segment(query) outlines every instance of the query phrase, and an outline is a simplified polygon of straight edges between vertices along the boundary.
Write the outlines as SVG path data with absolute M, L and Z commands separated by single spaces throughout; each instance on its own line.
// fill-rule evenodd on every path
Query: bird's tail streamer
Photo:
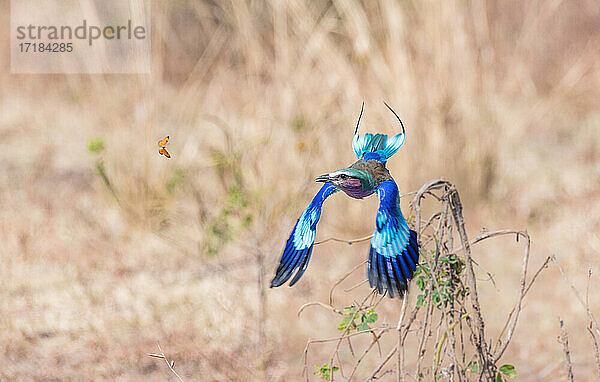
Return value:
M 374 153 L 379 155 L 384 161 L 388 159 L 393 155 L 401 148 L 405 141 L 405 134 L 403 133 L 391 137 L 381 134 L 376 134 L 374 135 L 368 133 L 362 136 L 356 134 L 354 137 L 352 146 L 357 158 L 361 159 L 365 153 Z
M 385 102 L 384 103 L 387 108 L 392 112 L 399 122 L 402 129 L 402 133 L 389 137 L 387 135 L 379 134 L 372 135 L 368 133 L 362 136 L 358 135 L 358 131 L 361 119 L 364 109 L 364 102 L 363 102 L 358 120 L 355 129 L 352 145 L 357 158 L 361 159 L 365 154 L 374 153 L 363 158 L 366 160 L 373 159 L 385 162 L 401 148 L 405 141 L 405 130 L 403 122 L 396 112 Z

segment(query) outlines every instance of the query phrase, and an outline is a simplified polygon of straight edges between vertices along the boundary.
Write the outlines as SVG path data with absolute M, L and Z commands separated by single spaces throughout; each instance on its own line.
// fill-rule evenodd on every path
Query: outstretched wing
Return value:
M 277 287 L 286 282 L 297 269 L 297 271 L 289 286 L 293 286 L 297 282 L 306 270 L 312 251 L 316 233 L 316 226 L 320 217 L 322 205 L 325 199 L 330 195 L 340 190 L 331 184 L 325 183 L 298 220 L 289 238 L 286 243 L 280 262 L 270 286 Z
M 372 240 L 367 265 L 367 273 L 370 286 L 377 288 L 381 295 L 386 289 L 390 297 L 397 295 L 401 297 L 408 288 L 408 284 L 418 263 L 419 254 L 416 231 L 410 230 L 400 209 L 398 188 L 394 180 L 386 180 L 380 184 L 377 190 L 380 202 L 376 220 L 376 226 Z

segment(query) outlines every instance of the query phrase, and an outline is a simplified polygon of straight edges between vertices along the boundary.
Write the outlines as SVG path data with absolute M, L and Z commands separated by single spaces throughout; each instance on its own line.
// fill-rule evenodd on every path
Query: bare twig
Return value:
M 369 378 L 368 377 L 367 381 L 371 381 L 377 379 L 377 375 L 385 365 L 392 357 L 396 352 L 398 348 L 394 347 L 386 356 L 386 357 L 373 372 Z
M 184 381 L 174 369 L 175 360 L 171 360 L 170 362 L 164 353 L 160 345 L 160 343 L 157 343 L 157 346 L 160 353 L 148 353 L 147 355 L 151 357 L 163 359 L 172 373 L 182 382 Z
M 583 299 L 575 287 L 568 279 L 560 264 L 554 255 L 551 259 L 561 274 L 564 280 L 570 287 L 578 300 L 585 310 L 590 320 L 597 335 L 600 335 L 600 330 L 597 321 L 590 308 Z
M 565 363 L 567 371 L 569 382 L 573 382 L 574 378 L 573 373 L 569 347 L 568 342 L 568 335 L 562 320 L 560 320 L 561 333 L 560 338 L 561 342 L 563 346 L 563 350 L 565 358 Z
M 300 315 L 304 310 L 306 308 L 310 306 L 316 306 L 314 305 L 320 306 L 327 309 L 339 314 L 343 314 L 340 310 L 335 308 L 330 305 L 325 304 L 321 302 L 310 302 L 302 305 L 299 309 L 296 316 L 300 317 Z
M 586 328 L 591 337 L 594 350 L 596 369 L 598 375 L 600 378 L 600 351 L 596 335 L 592 329 L 592 324 L 590 321 L 590 326 Z M 588 308 L 589 306 L 589 294 L 591 282 L 592 275 L 592 271 L 591 267 L 588 271 L 588 276 L 586 292 L 586 297 L 585 301 Z
M 600 351 L 597 338 L 596 337 L 593 331 L 588 327 L 587 330 L 589 332 L 590 336 L 592 339 L 592 343 L 594 350 L 595 355 L 596 371 L 599 377 L 600 377 Z
M 523 295 L 523 297 L 528 293 L 533 284 L 544 269 L 546 269 L 549 262 L 552 257 L 548 256 L 542 265 L 538 269 L 534 275 L 525 289 Z M 509 323 L 511 322 L 511 318 L 517 308 L 515 305 L 512 309 L 508 316 L 507 320 L 505 324 L 498 337 L 501 338 L 508 327 Z M 500 356 L 496 356 L 496 360 L 497 362 Z M 500 339 L 497 344 L 499 347 L 500 343 Z
M 352 379 L 355 374 L 356 370 L 368 353 L 379 340 L 385 332 L 386 331 L 382 331 L 377 335 L 375 337 L 369 346 L 363 353 L 359 359 L 358 359 L 353 368 L 350 375 L 349 374 L 348 380 L 352 380 Z
M 524 237 L 526 241 L 521 274 L 519 294 L 518 295 L 517 302 L 507 321 L 509 321 L 513 311 L 514 311 L 514 318 L 509 326 L 506 340 L 501 346 L 494 358 L 494 361 L 497 362 L 506 350 L 514 332 L 522 305 L 522 301 L 525 294 L 526 286 L 527 269 L 530 255 L 530 238 L 527 232 L 520 231 L 515 234 Z
M 344 335 L 338 337 L 323 339 L 319 339 L 315 340 L 309 339 L 307 343 L 303 352 L 303 356 L 302 357 L 304 365 L 304 370 L 306 373 L 307 367 L 307 360 L 308 352 L 310 345 L 318 343 L 325 343 L 337 341 L 340 342 L 345 339 L 364 334 L 370 333 L 374 333 L 378 331 L 384 332 L 393 329 L 392 327 L 379 327 L 377 328 L 373 328 Z
M 460 317 L 458 321 L 456 321 L 448 327 L 447 331 L 443 334 L 436 348 L 435 357 L 435 364 L 439 364 L 440 360 L 440 356 L 441 350 L 445 341 L 447 338 L 449 333 L 453 331 L 457 324 L 463 319 L 468 317 L 468 313 L 466 313 Z
M 450 184 L 442 179 L 436 179 L 428 182 L 423 185 L 416 193 L 411 205 L 415 211 L 415 226 L 420 228 L 421 224 L 421 212 L 420 203 L 422 199 L 426 193 L 430 193 L 431 190 L 440 189 Z M 420 230 L 417 230 L 418 239 L 420 243 Z
M 440 218 L 441 214 L 441 212 L 437 212 L 430 217 L 426 223 L 421 229 L 420 227 L 420 231 L 423 231 L 427 229 L 432 223 L 434 219 Z
M 408 291 L 406 291 L 403 297 L 401 309 L 399 318 L 396 330 L 398 331 L 398 337 L 397 346 L 398 350 L 397 371 L 397 382 L 404 382 L 404 353 L 403 348 L 402 323 L 405 314 L 408 297 Z
M 330 290 L 329 297 L 329 304 L 333 306 L 333 292 L 335 288 L 354 272 L 361 267 L 368 261 L 366 260 L 356 265 L 352 270 L 348 272 L 339 279 L 334 283 Z
M 330 237 L 326 239 L 315 242 L 314 245 L 317 245 L 326 243 L 330 241 L 345 243 L 349 245 L 351 245 L 355 243 L 362 242 L 369 240 L 373 237 L 373 235 L 369 235 L 361 238 L 348 240 L 346 239 L 340 239 L 336 237 Z
M 348 293 L 349 292 L 367 283 L 368 283 L 368 279 L 366 279 L 348 288 L 344 289 L 344 292 Z
M 420 307 L 415 306 L 411 313 L 407 322 L 401 326 L 405 327 L 404 328 L 402 337 L 401 346 L 403 346 L 406 338 L 408 334 L 410 327 L 415 320 Z M 387 354 L 385 359 L 381 362 L 368 379 L 369 381 L 377 379 L 377 375 L 385 365 L 397 351 L 398 347 L 396 346 Z

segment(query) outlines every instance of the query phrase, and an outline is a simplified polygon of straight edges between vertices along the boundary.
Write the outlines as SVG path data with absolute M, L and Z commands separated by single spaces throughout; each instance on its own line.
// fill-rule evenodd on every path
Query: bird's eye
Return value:
M 341 174 L 340 177 L 342 180 L 345 180 L 349 177 L 345 174 Z

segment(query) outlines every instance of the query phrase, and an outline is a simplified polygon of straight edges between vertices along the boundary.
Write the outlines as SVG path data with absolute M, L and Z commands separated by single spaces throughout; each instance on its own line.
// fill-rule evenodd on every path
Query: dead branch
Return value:
M 509 321 L 513 311 L 514 311 L 514 318 L 509 326 L 506 340 L 501 346 L 494 358 L 494 361 L 497 362 L 506 350 L 514 332 L 522 305 L 522 301 L 525 294 L 527 271 L 530 253 L 530 238 L 527 232 L 520 231 L 515 234 L 523 236 L 526 241 L 522 267 L 519 292 L 517 302 L 514 309 L 511 312 L 507 321 Z
M 569 347 L 568 342 L 568 335 L 566 329 L 562 320 L 560 320 L 561 333 L 560 338 L 561 342 L 563 346 L 563 351 L 565 358 L 565 363 L 567 371 L 569 382 L 573 382 L 574 378 L 573 373 Z
M 596 371 L 599 377 L 600 377 L 600 352 L 598 342 L 596 337 L 593 331 L 588 327 L 587 330 L 590 335 L 592 339 L 592 343 L 594 350 L 595 357 Z
M 597 335 L 600 335 L 600 330 L 597 322 L 595 317 L 591 311 L 589 306 L 582 298 L 578 291 L 575 287 L 569 280 L 555 256 L 552 256 L 551 259 L 561 274 L 565 282 L 568 284 L 578 300 L 585 310 L 590 320 Z
M 366 264 L 367 260 L 366 260 L 355 266 L 352 270 L 348 272 L 335 282 L 330 290 L 329 297 L 329 304 L 333 306 L 333 292 L 335 288 L 354 272 L 365 264 Z
M 300 315 L 304 310 L 306 308 L 310 306 L 320 306 L 341 315 L 342 313 L 340 310 L 335 308 L 330 305 L 325 304 L 321 302 L 310 302 L 302 305 L 299 309 L 296 316 L 300 317 Z
M 382 331 L 377 335 L 375 337 L 369 346 L 363 353 L 359 358 L 355 364 L 347 380 L 351 380 L 355 374 L 356 371 L 358 367 L 366 356 L 374 346 L 379 340 L 385 332 L 386 331 Z
M 182 382 L 184 381 L 174 369 L 175 360 L 171 360 L 170 362 L 164 353 L 160 345 L 160 343 L 156 343 L 160 353 L 148 353 L 147 355 L 151 357 L 163 359 L 172 373 Z
M 523 293 L 523 299 L 529 291 L 533 284 L 544 269 L 546 269 L 549 262 L 551 258 L 549 255 L 533 276 Z M 511 321 L 511 318 L 518 306 L 514 306 L 508 316 L 507 320 L 504 325 L 504 326 L 499 335 L 499 339 L 496 348 L 500 345 L 500 339 L 504 334 L 508 326 Z M 496 354 L 495 360 L 498 361 L 502 353 L 497 352 Z M 505 343 L 508 344 L 508 342 Z
M 487 374 L 488 379 L 493 379 L 495 374 L 495 367 L 488 352 L 485 340 L 485 335 L 484 322 L 481 315 L 481 310 L 478 298 L 476 282 L 472 264 L 471 254 L 469 242 L 464 225 L 464 221 L 462 213 L 462 204 L 458 192 L 452 185 L 449 191 L 450 202 L 455 223 L 464 248 L 467 284 L 468 284 L 473 311 L 474 323 L 478 330 L 478 334 L 475 337 L 476 346 L 479 354 L 482 365 L 482 375 Z
M 344 292 L 348 293 L 349 292 L 367 283 L 368 283 L 368 279 L 366 279 L 348 288 L 344 289 Z
M 315 242 L 314 245 L 324 244 L 325 243 L 331 241 L 339 242 L 349 244 L 347 245 L 352 245 L 352 244 L 369 240 L 373 237 L 373 235 L 369 235 L 361 238 L 348 240 L 344 239 L 340 239 L 336 237 L 330 237 L 326 239 L 319 241 Z
M 404 353 L 403 348 L 402 323 L 405 314 L 408 297 L 408 291 L 406 291 L 403 297 L 401 310 L 396 330 L 398 331 L 398 338 L 397 347 L 398 351 L 397 370 L 397 382 L 404 382 Z
M 371 375 L 367 380 L 367 381 L 371 381 L 377 379 L 377 375 L 385 365 L 392 357 L 396 352 L 398 348 L 396 345 L 389 353 L 388 353 L 386 357 L 374 371 Z
M 307 359 L 308 352 L 310 345 L 318 343 L 325 343 L 344 340 L 345 339 L 368 333 L 373 333 L 377 331 L 381 331 L 384 332 L 393 329 L 393 327 L 382 327 L 384 326 L 376 328 L 372 328 L 365 330 L 352 333 L 338 337 L 323 339 L 319 339 L 315 340 L 309 339 L 304 349 L 302 359 L 304 360 L 305 372 L 307 368 Z
M 404 330 L 402 335 L 401 346 L 402 347 L 407 336 L 409 331 L 409 329 L 416 318 L 419 308 L 418 306 L 415 306 L 411 313 L 411 314 L 406 324 L 403 324 Z M 398 348 L 398 345 L 390 351 L 386 357 L 378 366 L 372 373 L 370 377 L 367 380 L 369 381 L 377 379 L 377 375 L 385 365 L 391 358 L 396 352 Z

